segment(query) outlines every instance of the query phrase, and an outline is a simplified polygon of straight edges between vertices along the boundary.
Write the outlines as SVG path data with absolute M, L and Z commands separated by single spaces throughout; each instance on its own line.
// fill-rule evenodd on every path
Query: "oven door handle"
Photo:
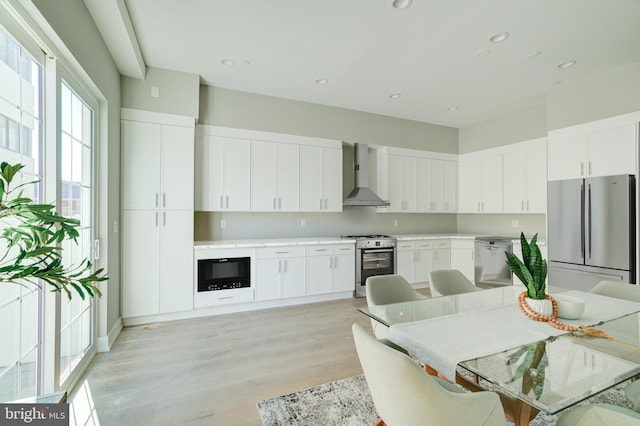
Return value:
M 394 248 L 381 248 L 379 249 L 362 249 L 363 252 L 370 253 L 385 253 L 394 252 Z

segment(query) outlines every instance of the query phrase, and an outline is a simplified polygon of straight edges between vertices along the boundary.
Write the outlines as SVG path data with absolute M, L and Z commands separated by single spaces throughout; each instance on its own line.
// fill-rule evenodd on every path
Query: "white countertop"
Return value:
M 398 235 L 391 235 L 399 241 L 415 240 L 438 239 L 474 239 L 479 235 L 473 234 L 402 234 Z
M 355 243 L 355 239 L 350 239 L 337 237 L 331 238 L 321 237 L 309 238 L 291 238 L 271 239 L 249 240 L 224 240 L 202 241 L 197 241 L 193 244 L 195 249 L 225 248 L 267 247 L 282 246 L 303 245 L 336 244 Z

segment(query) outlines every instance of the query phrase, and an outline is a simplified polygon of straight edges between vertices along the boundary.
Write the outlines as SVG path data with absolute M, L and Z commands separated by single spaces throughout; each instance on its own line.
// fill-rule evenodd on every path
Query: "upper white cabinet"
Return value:
M 459 164 L 459 177 L 460 181 L 459 194 L 459 212 L 464 213 L 502 213 L 502 156 L 497 154 L 493 155 L 479 155 L 474 153 L 471 155 L 462 155 Z
M 503 213 L 546 213 L 547 159 L 546 144 L 544 139 L 509 145 L 503 154 Z
M 335 148 L 303 145 L 300 148 L 300 211 L 313 212 L 317 211 L 336 212 L 342 211 L 342 150 L 340 146 Z
M 253 140 L 251 148 L 251 203 L 252 211 L 299 211 L 299 146 L 294 144 L 260 141 Z
M 199 132 L 196 136 L 195 154 L 195 209 L 199 211 L 250 211 L 250 165 L 251 141 L 247 139 L 213 136 Z
M 377 193 L 381 198 L 389 200 L 391 206 L 378 208 L 378 212 L 426 213 L 455 212 L 456 208 L 457 178 L 456 155 L 389 147 L 383 147 L 377 151 Z
M 602 176 L 620 174 L 636 174 L 636 164 L 638 133 L 637 117 L 622 116 L 550 132 L 548 146 L 548 180 L 557 180 L 596 176 Z
M 342 212 L 342 141 L 213 126 L 197 125 L 195 201 L 196 210 L 200 211 L 313 212 Z
M 141 121 L 122 120 L 123 157 L 123 209 L 152 209 L 159 208 L 182 209 L 193 209 L 194 166 L 193 161 L 194 127 L 167 125 Z

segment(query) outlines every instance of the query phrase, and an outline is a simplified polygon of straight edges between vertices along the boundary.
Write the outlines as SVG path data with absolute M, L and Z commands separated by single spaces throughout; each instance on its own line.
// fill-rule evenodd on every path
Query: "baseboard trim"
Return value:
M 97 340 L 97 352 L 109 352 L 112 346 L 119 335 L 123 329 L 123 323 L 122 318 L 119 318 L 109 332 L 107 336 L 103 337 L 99 337 Z

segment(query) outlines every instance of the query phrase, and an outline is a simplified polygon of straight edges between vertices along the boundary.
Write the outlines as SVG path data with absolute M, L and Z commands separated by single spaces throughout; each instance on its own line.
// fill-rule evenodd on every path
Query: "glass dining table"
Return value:
M 544 323 L 536 323 L 535 327 L 549 327 L 549 336 L 536 339 L 532 337 L 530 342 L 509 346 L 508 341 L 498 350 L 478 348 L 477 353 L 473 347 L 455 363 L 455 381 L 471 390 L 496 390 L 501 397 L 506 417 L 518 425 L 527 425 L 540 411 L 555 414 L 640 374 L 640 304 L 573 291 L 588 301 L 583 319 L 590 321 L 592 326 L 607 333 L 606 338 L 559 331 Z M 432 359 L 431 347 L 441 339 L 460 340 L 461 336 L 455 326 L 461 322 L 466 323 L 465 338 L 473 345 L 500 337 L 490 332 L 491 326 L 479 318 L 497 318 L 517 312 L 517 294 L 523 290 L 515 285 L 453 296 L 445 296 L 403 303 L 358 308 L 360 312 L 389 327 L 389 339 L 404 348 L 428 365 Z M 510 317 L 497 334 L 519 327 L 520 316 Z M 435 330 L 429 326 L 443 327 L 443 334 L 430 342 L 425 337 L 425 330 Z M 453 346 L 465 347 L 465 341 L 450 345 L 444 342 L 441 346 L 445 359 Z M 611 313 L 604 315 L 602 306 L 606 305 Z M 597 321 L 598 315 L 602 315 L 607 320 Z

